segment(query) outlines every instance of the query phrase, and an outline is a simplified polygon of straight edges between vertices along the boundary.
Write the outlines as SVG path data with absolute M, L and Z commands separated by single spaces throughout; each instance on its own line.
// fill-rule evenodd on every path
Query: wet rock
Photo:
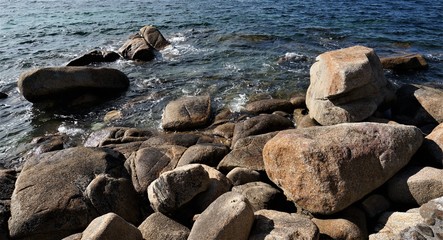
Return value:
M 202 135 L 187 133 L 166 133 L 164 134 L 160 134 L 156 136 L 154 136 L 143 142 L 142 146 L 140 147 L 153 147 L 165 145 L 176 145 L 186 147 L 190 147 L 196 144 L 211 143 L 215 141 L 212 138 Z
M 137 205 L 131 204 L 138 201 L 129 195 L 124 199 L 120 199 L 120 194 L 126 194 L 128 189 L 118 192 L 124 188 L 133 186 L 126 184 L 120 185 L 121 178 L 129 180 L 129 176 L 123 165 L 124 159 L 120 153 L 107 149 L 77 147 L 43 154 L 39 155 L 27 160 L 17 180 L 16 185 L 11 201 L 11 218 L 9 222 L 9 230 L 12 238 L 60 239 L 75 233 L 81 232 L 89 223 L 93 219 L 106 210 L 118 213 L 121 209 L 138 208 Z M 100 190 L 103 189 L 102 198 L 107 198 L 106 209 L 95 209 L 86 192 L 88 187 L 95 197 L 100 196 Z M 107 175 L 107 181 L 93 180 L 100 174 Z M 104 183 L 98 184 L 93 187 L 94 183 Z M 91 188 L 96 188 L 93 192 Z
M 322 125 L 332 125 L 340 123 L 361 121 L 372 115 L 383 101 L 389 90 L 388 83 L 384 77 L 382 67 L 379 59 L 373 49 L 361 46 L 356 46 L 348 48 L 332 51 L 321 54 L 316 58 L 317 62 L 312 65 L 310 72 L 310 85 L 307 91 L 306 100 L 306 104 L 309 110 L 309 116 Z
M 112 51 L 102 50 L 93 50 L 81 56 L 70 61 L 66 66 L 84 66 L 88 65 L 92 63 L 111 62 L 113 62 L 119 59 L 120 55 L 117 53 Z
M 137 34 L 132 36 L 125 42 L 123 46 L 119 48 L 118 52 L 120 53 L 122 57 L 128 60 L 143 61 L 150 61 L 154 59 L 155 57 L 154 49 L 149 45 L 143 37 Z
M 0 99 L 4 99 L 8 97 L 8 95 L 6 93 L 0 92 Z
M 141 232 L 144 240 L 186 240 L 189 235 L 190 231 L 188 228 L 159 212 L 157 212 L 150 215 L 138 228 Z
M 287 197 L 301 207 L 313 213 L 330 214 L 337 212 L 347 207 L 384 183 L 409 162 L 412 156 L 420 146 L 423 138 L 421 132 L 418 128 L 410 126 L 372 123 L 348 123 L 325 127 L 318 127 L 283 131 L 267 142 L 263 150 L 263 155 L 266 171 L 270 179 L 282 189 Z
M 380 58 L 380 60 L 384 69 L 389 69 L 393 70 L 397 72 L 405 72 L 410 71 L 423 70 L 428 69 L 428 65 L 425 59 L 422 55 L 418 54 L 408 54 L 406 55 L 387 57 Z
M 8 226 L 8 220 L 10 217 L 10 200 L 0 200 L 0 239 L 5 240 L 6 240 L 10 239 L 9 235 Z
M 90 134 L 84 144 L 85 147 L 100 147 L 112 144 L 117 144 L 133 142 L 144 141 L 157 134 L 154 130 L 146 130 L 133 128 L 117 127 L 111 127 L 100 130 L 96 131 Z
M 375 231 L 376 233 L 369 235 L 369 240 L 389 240 L 400 239 L 399 236 L 401 232 L 407 229 L 412 226 L 422 223 L 423 219 L 419 213 L 390 212 L 385 212 L 379 219 Z
M 193 226 L 188 239 L 190 240 L 211 239 L 228 240 L 232 239 L 247 240 L 254 221 L 254 213 L 248 200 L 243 195 L 229 191 L 218 198 L 198 217 Z
M 140 29 L 140 34 L 145 40 L 148 44 L 158 51 L 159 51 L 170 45 L 170 42 L 166 40 L 166 39 L 156 27 L 152 26 L 145 26 Z
M 243 185 L 235 186 L 233 187 L 232 191 L 239 193 L 246 197 L 249 201 L 254 210 L 257 211 L 263 209 L 275 209 L 283 201 L 284 197 L 280 191 L 274 187 L 266 183 L 262 182 L 251 182 Z
M 162 128 L 169 131 L 179 131 L 190 130 L 208 125 L 211 115 L 211 100 L 209 96 L 201 96 L 197 97 L 186 97 L 173 101 L 169 102 L 164 111 L 162 118 Z
M 151 183 L 148 188 L 148 197 L 152 208 L 157 212 L 161 212 L 167 215 L 172 213 L 193 199 L 198 194 L 204 191 L 208 188 L 210 182 L 208 173 L 200 164 L 189 164 L 161 174 L 160 177 Z
M 431 163 L 436 165 L 439 167 L 443 167 L 443 123 L 437 126 L 430 134 L 425 137 L 423 144 L 420 150 L 420 154 L 421 158 L 427 160 Z
M 242 185 L 251 182 L 255 182 L 260 181 L 260 173 L 257 171 L 246 168 L 238 167 L 237 167 L 233 169 L 225 176 L 231 181 L 234 186 Z
M 50 102 L 56 105 L 61 105 L 71 103 L 76 104 L 76 101 L 83 96 L 93 96 L 100 100 L 116 97 L 128 88 L 129 84 L 129 80 L 127 76 L 117 69 L 105 68 L 75 67 L 47 67 L 28 71 L 20 75 L 18 82 L 18 87 L 22 95 L 29 101 L 34 103 L 45 102 Z
M 213 129 L 213 134 L 216 135 L 226 138 L 228 138 L 228 139 L 233 137 L 235 127 L 235 123 L 229 122 L 220 125 Z
M 278 115 L 272 114 L 263 114 L 246 120 L 242 122 L 236 124 L 234 131 L 232 142 L 233 147 L 239 139 L 254 135 L 257 135 L 271 132 L 293 128 L 294 128 L 294 124 L 286 118 Z
M 177 166 L 181 166 L 194 163 L 204 164 L 209 166 L 216 167 L 223 157 L 229 152 L 229 148 L 227 146 L 220 144 L 214 144 L 209 143 L 205 144 L 200 144 L 194 145 L 188 148 L 183 154 L 178 162 Z
M 365 212 L 369 218 L 373 218 L 386 211 L 390 208 L 391 204 L 390 203 L 383 195 L 377 194 L 372 194 L 365 198 L 361 203 L 361 207 Z
M 298 214 L 290 214 L 285 212 L 281 212 L 273 210 L 259 210 L 254 213 L 255 217 L 255 221 L 248 240 L 276 239 L 298 240 L 299 239 L 310 239 L 315 240 L 319 239 L 319 230 L 313 222 L 306 217 Z
M 125 165 L 129 170 L 131 174 L 132 183 L 136 191 L 144 196 L 146 193 L 147 187 L 163 173 L 172 170 L 176 167 L 179 160 L 183 153 L 185 152 L 186 148 L 181 146 L 171 145 L 170 146 L 141 148 L 130 156 L 125 163 Z
M 121 240 L 125 240 L 129 239 L 134 240 L 143 240 L 142 234 L 136 227 L 129 223 L 119 216 L 113 213 L 109 213 L 94 219 L 83 232 L 81 239 L 96 240 L 106 240 L 110 239 Z
M 17 176 L 16 177 L 17 173 L 13 170 L 5 169 L 0 169 L 0 200 L 10 200 L 14 189 Z
M 270 114 L 276 111 L 281 111 L 285 112 L 290 113 L 293 111 L 294 107 L 289 101 L 282 99 L 266 99 L 264 100 L 255 101 L 250 103 L 249 103 L 245 106 L 245 110 L 254 114 L 266 113 Z
M 119 110 L 113 110 L 108 112 L 107 112 L 104 117 L 104 122 L 109 122 L 120 119 L 123 117 L 122 112 Z
M 241 167 L 253 170 L 260 171 L 264 170 L 263 156 L 262 155 L 263 148 L 267 142 L 277 134 L 276 132 L 269 133 L 253 136 L 246 137 L 238 140 L 234 147 L 232 151 L 224 157 L 217 167 L 217 168 L 223 172 L 228 172 L 237 167 Z
M 34 138 L 31 142 L 31 144 L 35 146 L 34 147 L 32 153 L 33 154 L 40 154 L 53 151 L 60 150 L 64 149 L 67 144 L 68 146 L 68 140 L 69 142 L 68 136 L 65 134 L 50 134 L 43 136 Z

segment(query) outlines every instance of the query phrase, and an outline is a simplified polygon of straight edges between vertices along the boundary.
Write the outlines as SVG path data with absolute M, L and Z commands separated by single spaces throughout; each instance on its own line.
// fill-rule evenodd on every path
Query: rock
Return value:
M 200 164 L 204 164 L 209 166 L 216 167 L 223 157 L 229 153 L 229 149 L 227 146 L 220 144 L 212 144 L 209 143 L 205 144 L 200 144 L 194 145 L 188 148 L 183 154 L 178 162 L 177 166 L 183 166 L 187 164 L 197 163 Z
M 390 208 L 391 204 L 390 203 L 383 195 L 377 194 L 372 194 L 365 198 L 361 203 L 361 207 L 365 212 L 369 218 L 373 218 L 386 211 Z
M 232 142 L 233 147 L 239 139 L 254 135 L 257 135 L 271 132 L 293 128 L 294 128 L 294 124 L 286 118 L 278 115 L 272 114 L 263 114 L 246 120 L 242 122 L 236 124 L 234 131 Z
M 387 92 L 387 82 L 383 74 L 383 70 L 379 59 L 373 49 L 361 46 L 356 46 L 348 48 L 332 51 L 321 54 L 316 58 L 317 62 L 312 65 L 310 72 L 310 85 L 307 91 L 306 100 L 306 104 L 309 110 L 309 116 L 322 125 L 332 125 L 340 123 L 361 121 L 372 115 L 383 101 Z
M 123 165 L 124 159 L 120 153 L 107 149 L 77 147 L 43 154 L 34 157 L 27 160 L 17 180 L 15 189 L 11 201 L 11 217 L 9 221 L 9 230 L 12 238 L 18 238 L 59 239 L 82 231 L 89 223 L 93 219 L 108 210 L 123 215 L 135 212 L 138 206 L 134 204 L 139 200 L 130 197 L 135 194 L 127 194 L 132 184 L 123 183 L 121 178 L 129 180 L 129 176 Z M 106 175 L 106 182 L 94 179 L 102 174 Z M 107 199 L 103 203 L 92 205 L 96 199 Z M 87 191 L 94 194 L 86 194 Z M 125 196 L 124 200 L 120 196 Z M 91 196 L 95 197 L 89 200 Z
M 293 113 L 293 116 L 296 127 L 298 129 L 316 126 L 321 126 L 320 124 L 313 119 L 309 117 L 309 111 L 306 109 L 295 109 Z
M 419 212 L 422 217 L 427 224 L 435 226 L 442 226 L 443 218 L 443 197 L 441 197 L 432 200 L 425 204 L 420 207 Z
M 75 233 L 77 234 L 73 234 L 69 236 L 62 239 L 63 240 L 80 240 L 82 239 L 82 235 L 84 234 L 81 233 Z
M 109 62 L 113 62 L 119 59 L 120 55 L 117 53 L 112 51 L 102 50 L 93 50 L 75 59 L 70 61 L 66 66 L 84 66 L 88 65 L 92 63 Z
M 281 111 L 285 112 L 290 113 L 294 110 L 294 106 L 289 101 L 281 99 L 266 99 L 264 100 L 255 101 L 250 103 L 249 103 L 245 106 L 245 110 L 254 114 L 267 113 L 272 113 L 276 111 Z
M 186 240 L 189 235 L 190 231 L 188 228 L 161 213 L 157 212 L 150 215 L 138 228 L 141 232 L 144 240 Z
M 165 39 L 164 37 L 156 27 L 152 26 L 145 26 L 140 29 L 140 34 L 146 41 L 151 46 L 158 51 L 159 51 L 170 45 L 170 42 Z
M 129 239 L 134 240 L 143 240 L 142 234 L 136 227 L 129 223 L 119 216 L 113 213 L 109 213 L 94 219 L 83 232 L 81 239 L 88 240 L 107 240 L 111 239 L 116 240 L 125 240 Z
M 188 240 L 212 239 L 225 240 L 235 239 L 240 240 L 247 240 L 254 221 L 254 213 L 248 200 L 243 195 L 232 192 L 227 192 L 215 200 L 196 220 L 191 230 Z
M 34 145 L 33 150 L 31 154 L 36 154 L 36 155 L 48 152 L 64 149 L 67 144 L 68 146 L 69 137 L 65 134 L 60 134 L 56 133 L 58 134 L 49 134 L 47 135 L 34 138 L 31 142 L 32 145 Z
M 277 189 L 266 183 L 262 182 L 251 182 L 243 185 L 234 186 L 232 190 L 234 192 L 240 193 L 248 199 L 250 203 L 253 208 L 254 212 L 263 209 L 274 209 L 284 201 L 284 197 L 281 192 Z
M 424 159 L 428 160 L 430 163 L 435 164 L 439 167 L 443 167 L 443 123 L 437 126 L 430 134 L 425 137 L 423 144 L 420 150 L 420 155 Z
M 86 95 L 90 95 L 98 97 L 99 99 L 113 97 L 117 96 L 128 88 L 129 84 L 129 80 L 127 76 L 117 69 L 105 68 L 75 67 L 47 67 L 28 71 L 20 75 L 18 82 L 18 87 L 22 95 L 29 101 L 34 103 L 50 101 L 59 104 L 66 101 L 70 102 L 74 102 L 76 98 Z
M 10 217 L 10 200 L 0 200 L 0 239 L 2 240 L 6 240 L 10 239 L 8 232 L 8 220 Z
M 178 131 L 191 130 L 197 128 L 203 127 L 209 124 L 211 113 L 211 100 L 209 96 L 200 96 L 198 97 L 187 97 L 183 98 L 173 101 L 169 102 L 164 111 L 162 118 L 162 128 L 169 131 Z
M 16 178 L 17 173 L 13 170 L 5 169 L 0 169 L 0 200 L 10 200 L 15 187 Z
M 100 147 L 112 144 L 116 144 L 127 143 L 131 142 L 144 141 L 157 134 L 155 131 L 149 130 L 145 130 L 133 128 L 117 127 L 111 127 L 100 130 L 96 131 L 90 134 L 84 144 L 85 147 Z
M 254 213 L 255 217 L 255 222 L 250 233 L 249 240 L 276 239 L 296 240 L 303 239 L 310 239 L 315 240 L 319 239 L 319 230 L 315 224 L 306 217 L 298 214 L 290 214 L 285 212 L 281 212 L 273 210 L 259 210 Z
M 249 169 L 247 168 L 237 167 L 233 169 L 225 176 L 231 181 L 234 186 L 242 185 L 251 182 L 255 182 L 260 181 L 260 173 L 254 170 Z
M 306 108 L 306 97 L 304 93 L 299 93 L 294 96 L 289 100 L 294 107 L 294 109 Z
M 241 167 L 246 168 L 251 170 L 262 171 L 265 169 L 264 166 L 262 154 L 263 148 L 267 142 L 277 134 L 277 132 L 273 132 L 269 133 L 246 137 L 238 140 L 234 147 L 232 151 L 224 157 L 217 167 L 220 171 L 224 172 L 228 172 L 237 167 Z
M 113 110 L 108 112 L 107 112 L 104 117 L 104 122 L 109 122 L 120 119 L 123 117 L 122 112 L 119 110 Z
M 216 135 L 223 137 L 228 139 L 233 137 L 235 127 L 235 123 L 229 122 L 222 124 L 213 129 L 213 134 Z
M 386 212 L 379 218 L 377 227 L 375 230 L 376 233 L 369 235 L 369 240 L 389 240 L 400 239 L 399 236 L 402 231 L 412 226 L 422 223 L 423 219 L 419 213 L 414 213 L 392 212 Z
M 126 168 L 130 171 L 131 175 L 132 183 L 136 191 L 144 196 L 146 193 L 147 187 L 163 173 L 172 170 L 176 167 L 179 160 L 183 153 L 185 152 L 186 148 L 181 146 L 169 145 L 171 146 L 157 147 L 152 147 L 142 148 L 137 151 L 130 156 L 125 163 Z
M 208 188 L 210 182 L 208 172 L 199 164 L 189 164 L 161 174 L 160 177 L 151 183 L 148 188 L 148 197 L 152 208 L 157 212 L 161 212 L 167 215 L 172 213 L 193 199 L 198 194 L 204 191 Z
M 434 118 L 436 122 L 441 123 L 443 123 L 443 110 L 441 107 L 441 103 L 443 100 L 443 90 L 441 89 L 425 86 L 415 85 L 419 87 L 413 92 L 414 96 L 420 104 L 422 108 Z
M 140 149 L 140 145 L 141 146 L 143 142 L 139 141 L 135 141 L 137 142 L 132 142 L 116 144 L 109 144 L 105 146 L 106 148 L 111 149 L 117 151 L 121 153 L 126 157 L 124 158 L 129 158 L 133 153 Z
M 8 95 L 6 93 L 0 92 L 0 99 L 4 99 L 8 97 Z
M 150 138 L 144 142 L 143 143 L 141 147 L 153 147 L 165 145 L 176 145 L 186 147 L 190 147 L 196 144 L 207 143 L 212 143 L 214 139 L 209 139 L 204 136 L 199 135 L 195 134 L 185 133 L 164 133 L 166 134 L 161 134 Z
M 263 150 L 263 155 L 266 172 L 272 181 L 284 190 L 286 196 L 299 206 L 313 213 L 330 214 L 340 211 L 363 197 L 383 184 L 408 163 L 410 159 L 422 143 L 423 136 L 418 128 L 411 126 L 382 124 L 376 123 L 349 123 L 325 127 L 317 127 L 283 131 L 267 142 Z
M 128 60 L 143 61 L 150 61 L 154 59 L 155 57 L 154 49 L 150 46 L 142 36 L 139 35 L 135 35 L 130 37 L 118 51 L 122 56 L 124 58 Z
M 363 235 L 360 229 L 356 225 L 349 221 L 345 219 L 318 219 L 314 218 L 312 220 L 318 227 L 323 238 L 328 237 L 327 239 L 332 239 L 355 240 L 362 240 L 367 239 L 367 236 Z
M 425 59 L 422 55 L 418 54 L 409 54 L 405 55 L 389 57 L 386 57 L 380 58 L 380 60 L 384 69 L 389 69 L 393 70 L 397 72 L 404 72 L 418 70 L 423 70 L 428 69 L 428 65 Z
M 443 170 L 431 167 L 411 167 L 406 168 L 396 175 L 387 183 L 388 195 L 393 202 L 411 205 L 415 205 L 416 204 L 421 205 L 435 198 L 443 196 Z

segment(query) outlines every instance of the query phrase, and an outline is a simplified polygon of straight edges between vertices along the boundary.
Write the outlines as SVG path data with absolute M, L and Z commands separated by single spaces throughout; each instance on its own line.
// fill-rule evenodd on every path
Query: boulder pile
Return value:
M 64 139 L 54 135 L 55 140 L 36 141 L 23 166 L 16 171 L 0 169 L 0 239 L 219 239 L 372 239 L 440 239 L 443 235 L 443 225 L 442 123 L 436 103 L 443 98 L 438 89 L 415 85 L 410 90 L 397 92 L 393 98 L 393 89 L 384 77 L 380 61 L 372 49 L 358 46 L 322 54 L 311 70 L 311 85 L 306 96 L 306 105 L 300 103 L 301 95 L 291 100 L 269 99 L 249 103 L 243 112 L 233 113 L 227 109 L 216 112 L 210 96 L 194 96 L 171 101 L 165 108 L 162 121 L 163 131 L 118 127 L 107 128 L 91 133 L 82 146 L 64 148 L 63 143 L 56 148 L 51 145 Z M 402 97 L 416 101 L 405 108 L 420 109 L 408 115 L 407 111 L 393 110 L 400 105 Z M 419 112 L 429 114 L 431 121 L 411 121 Z M 146 40 L 153 47 L 162 47 L 157 38 Z M 141 31 L 141 35 L 153 31 L 148 28 Z M 431 128 L 427 137 L 423 132 Z

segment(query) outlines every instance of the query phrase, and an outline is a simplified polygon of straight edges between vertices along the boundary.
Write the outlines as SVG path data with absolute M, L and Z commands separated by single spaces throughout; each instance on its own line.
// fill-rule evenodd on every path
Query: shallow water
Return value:
M 286 98 L 297 92 L 305 90 L 309 84 L 309 68 L 318 54 L 326 51 L 360 44 L 374 48 L 380 56 L 407 53 L 423 53 L 429 63 L 430 70 L 410 75 L 398 76 L 387 72 L 387 77 L 396 83 L 432 83 L 443 85 L 443 4 L 440 0 L 416 1 L 361 0 L 347 1 L 271 1 L 267 0 L 207 1 L 182 1 L 176 0 L 154 1 L 120 1 L 58 0 L 12 1 L 0 0 L 0 91 L 7 93 L 9 97 L 0 101 L 0 166 L 11 167 L 17 165 L 25 144 L 34 137 L 48 133 L 63 132 L 78 139 L 84 138 L 90 131 L 104 126 L 103 117 L 110 110 L 121 109 L 124 117 L 111 125 L 159 128 L 162 111 L 167 102 L 181 96 L 211 94 L 217 109 L 227 107 L 237 111 L 249 100 L 267 97 Z M 156 25 L 174 46 L 161 52 L 154 61 L 142 64 L 129 61 L 121 61 L 102 65 L 119 69 L 128 75 L 131 81 L 130 89 L 120 98 L 85 111 L 73 114 L 51 113 L 42 111 L 23 99 L 17 91 L 16 82 L 19 74 L 32 68 L 63 65 L 72 59 L 94 49 L 117 50 L 131 34 L 136 33 L 143 25 Z M 279 65 L 276 60 L 285 55 L 291 57 L 291 61 Z

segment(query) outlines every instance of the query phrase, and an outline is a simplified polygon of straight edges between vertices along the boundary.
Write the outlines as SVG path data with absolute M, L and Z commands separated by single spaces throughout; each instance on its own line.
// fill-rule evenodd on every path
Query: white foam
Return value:
M 245 105 L 248 100 L 247 95 L 243 93 L 244 94 L 240 94 L 236 97 L 229 103 L 229 107 L 232 112 L 239 112 L 243 109 Z
M 79 128 L 69 127 L 63 124 L 59 126 L 57 130 L 58 130 L 58 132 L 66 134 L 70 136 L 73 136 L 83 134 L 85 131 Z

